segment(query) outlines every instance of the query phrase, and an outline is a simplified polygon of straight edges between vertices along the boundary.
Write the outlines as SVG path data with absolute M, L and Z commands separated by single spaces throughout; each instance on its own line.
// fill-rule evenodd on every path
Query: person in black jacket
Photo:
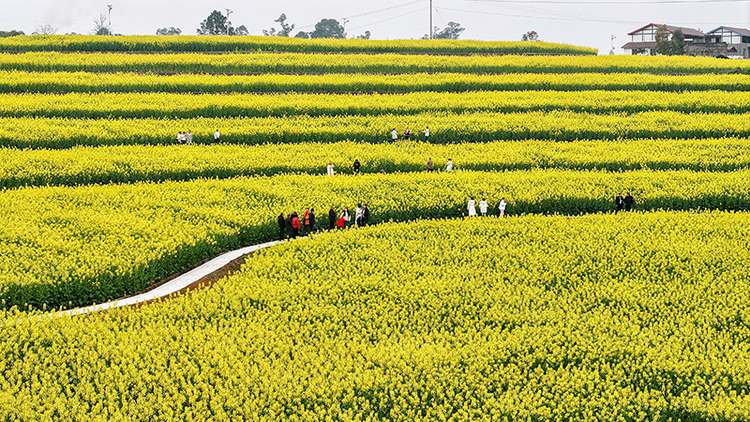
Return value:
M 307 234 L 314 232 L 315 228 L 315 209 L 311 208 L 309 215 L 308 222 L 309 220 L 308 230 L 309 230 Z
M 361 166 L 358 160 L 359 159 L 355 159 L 354 163 L 353 164 L 354 172 L 355 174 L 359 174 L 360 172 L 360 168 Z
M 293 235 L 293 231 L 292 214 L 290 214 L 286 217 L 285 222 L 285 226 L 287 231 L 287 235 L 290 239 Z
M 286 237 L 286 221 L 284 213 L 282 212 L 278 217 L 278 226 L 280 231 L 279 234 L 279 240 L 284 240 Z
M 365 225 L 369 224 L 370 216 L 370 212 L 368 207 L 366 203 L 364 206 L 363 215 L 363 225 Z
M 331 207 L 328 214 L 329 226 L 329 230 L 333 230 L 336 225 L 337 219 L 337 215 L 335 211 L 334 206 L 331 206 Z
M 624 200 L 621 193 L 617 195 L 615 199 L 615 204 L 616 208 L 615 210 L 615 214 L 619 213 L 618 212 L 623 210 Z
M 623 201 L 624 201 L 625 211 L 629 211 L 633 209 L 634 203 L 634 198 L 629 194 L 631 193 L 627 193 Z

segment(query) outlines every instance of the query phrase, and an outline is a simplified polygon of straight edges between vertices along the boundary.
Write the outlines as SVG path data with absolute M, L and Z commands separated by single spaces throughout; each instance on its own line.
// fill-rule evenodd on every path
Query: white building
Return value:
M 655 36 L 658 29 L 662 25 L 651 23 L 628 34 L 631 38 L 631 41 L 622 46 L 625 55 L 629 55 L 633 54 L 656 55 L 656 41 Z M 698 30 L 692 28 L 688 28 L 666 25 L 666 30 L 672 34 L 679 29 L 683 32 L 684 40 L 686 45 L 693 43 L 701 43 L 705 42 L 705 34 Z
M 750 30 L 746 29 L 729 27 L 725 26 L 721 26 L 706 33 L 706 42 L 713 43 L 727 43 L 727 57 L 747 58 L 750 57 Z

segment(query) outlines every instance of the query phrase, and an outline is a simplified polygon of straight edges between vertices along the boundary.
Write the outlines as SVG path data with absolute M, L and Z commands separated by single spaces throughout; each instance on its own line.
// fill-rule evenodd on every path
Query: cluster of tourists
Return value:
M 178 132 L 176 140 L 178 144 L 188 144 L 188 145 L 193 143 L 193 136 L 192 132 L 189 130 L 186 132 Z
M 473 217 L 477 216 L 477 205 L 478 205 L 481 216 L 487 216 L 489 209 L 489 205 L 485 198 L 484 198 L 477 204 L 476 200 L 472 196 L 467 204 L 467 209 L 469 217 Z M 500 217 L 504 217 L 506 214 L 507 203 L 504 197 L 500 201 L 498 207 Z
M 621 211 L 631 211 L 634 207 L 635 201 L 632 195 L 628 192 L 623 198 L 622 193 L 618 194 L 615 199 L 615 214 Z
M 412 139 L 412 133 L 410 129 L 406 128 L 403 132 L 403 139 L 408 140 Z M 399 139 L 399 135 L 398 130 L 394 128 L 391 132 L 391 136 L 393 141 L 397 141 Z M 429 141 L 430 131 L 429 127 L 426 128 L 420 132 L 424 134 L 424 141 Z
M 306 236 L 316 231 L 316 216 L 314 208 L 306 208 L 301 218 L 296 211 L 292 212 L 287 215 L 283 212 L 278 216 L 279 240 L 292 239 L 302 236 Z M 353 219 L 348 207 L 345 207 L 340 214 L 336 211 L 334 206 L 331 206 L 328 212 L 328 229 L 332 230 L 336 228 L 343 230 L 349 228 L 353 223 L 360 227 L 369 224 L 370 218 L 370 211 L 367 205 L 358 204 L 354 213 Z

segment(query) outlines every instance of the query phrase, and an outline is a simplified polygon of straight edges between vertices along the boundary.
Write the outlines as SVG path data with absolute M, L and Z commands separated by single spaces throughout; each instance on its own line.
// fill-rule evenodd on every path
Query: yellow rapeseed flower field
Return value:
M 0 205 L 6 210 L 0 218 L 0 296 L 6 307 L 15 306 L 53 307 L 91 304 L 143 289 L 151 282 L 183 270 L 222 251 L 278 238 L 276 218 L 281 212 L 301 211 L 308 207 L 317 208 L 319 225 L 327 226 L 327 209 L 333 204 L 339 212 L 346 206 L 353 210 L 358 203 L 368 203 L 372 211 L 372 222 L 429 218 L 458 217 L 466 214 L 466 203 L 470 197 L 487 199 L 495 210 L 501 198 L 507 198 L 510 214 L 536 213 L 577 215 L 584 213 L 613 211 L 614 195 L 630 191 L 637 199 L 637 209 L 693 209 L 742 210 L 750 208 L 750 185 L 744 182 L 750 175 L 748 169 L 729 172 L 656 171 L 612 172 L 547 169 L 541 170 L 494 172 L 456 171 L 452 173 L 414 173 L 323 176 L 289 174 L 267 177 L 242 177 L 222 180 L 206 179 L 178 182 L 91 185 L 79 187 L 33 187 L 0 191 Z
M 176 54 L 161 54 L 87 53 L 32 52 L 28 53 L 0 55 L 0 70 L 46 71 L 129 72 L 141 71 L 152 72 L 179 72 L 218 73 L 222 72 L 263 73 L 293 72 L 304 73 L 382 72 L 395 73 L 411 72 L 502 73 L 622 73 L 702 74 L 722 73 L 748 69 L 750 65 L 744 61 L 730 61 L 708 57 L 662 56 L 657 57 L 616 55 L 556 56 L 512 55 L 427 55 L 413 54 L 406 56 L 399 54 L 305 54 L 301 53 L 203 54 L 188 53 Z
M 562 91 L 602 90 L 617 91 L 627 90 L 654 91 L 702 91 L 711 90 L 750 91 L 750 74 L 672 75 L 620 73 L 580 73 L 571 78 L 571 74 L 545 73 L 476 74 L 443 72 L 439 73 L 374 74 L 360 73 L 318 74 L 288 74 L 268 73 L 248 75 L 187 73 L 183 74 L 166 74 L 119 72 L 113 73 L 0 71 L 0 93 L 25 93 L 29 92 L 52 93 L 87 92 L 200 92 L 219 93 L 242 92 L 352 92 L 356 93 L 437 91 L 450 92 L 505 90 L 510 91 L 539 90 Z
M 22 313 L 6 313 L 0 336 L 0 417 L 4 420 L 124 420 L 141 419 L 166 420 L 522 420 L 743 420 L 750 417 L 750 406 L 745 389 L 748 382 L 748 274 L 746 270 L 750 221 L 746 213 L 690 213 L 656 212 L 578 217 L 548 216 L 421 221 L 324 234 L 264 251 L 248 261 L 243 270 L 208 289 L 146 307 L 122 309 L 80 318 L 28 318 Z

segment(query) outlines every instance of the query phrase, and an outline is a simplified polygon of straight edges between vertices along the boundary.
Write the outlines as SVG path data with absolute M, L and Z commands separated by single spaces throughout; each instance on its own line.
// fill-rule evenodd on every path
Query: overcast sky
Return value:
M 429 0 L 384 0 L 365 2 L 346 0 L 287 0 L 265 1 L 225 0 L 1 0 L 0 5 L 0 30 L 19 29 L 30 35 L 39 25 L 50 24 L 61 34 L 72 32 L 83 34 L 91 33 L 96 18 L 108 11 L 108 4 L 112 5 L 111 26 L 114 33 L 153 35 L 159 27 L 179 27 L 184 35 L 194 35 L 201 22 L 215 9 L 225 13 L 227 8 L 233 11 L 229 19 L 234 26 L 245 25 L 252 35 L 262 35 L 262 30 L 279 26 L 273 21 L 283 12 L 296 30 L 311 31 L 322 18 L 348 19 L 345 28 L 350 38 L 370 30 L 373 39 L 409 39 L 422 37 L 429 29 Z M 522 34 L 534 29 L 542 40 L 598 48 L 600 54 L 609 53 L 611 46 L 610 36 L 614 35 L 615 54 L 622 54 L 621 46 L 629 40 L 628 33 L 650 23 L 664 23 L 708 31 L 719 26 L 750 28 L 750 0 L 520 0 L 433 0 L 433 25 L 442 28 L 450 21 L 459 22 L 465 29 L 461 39 L 520 41 Z

